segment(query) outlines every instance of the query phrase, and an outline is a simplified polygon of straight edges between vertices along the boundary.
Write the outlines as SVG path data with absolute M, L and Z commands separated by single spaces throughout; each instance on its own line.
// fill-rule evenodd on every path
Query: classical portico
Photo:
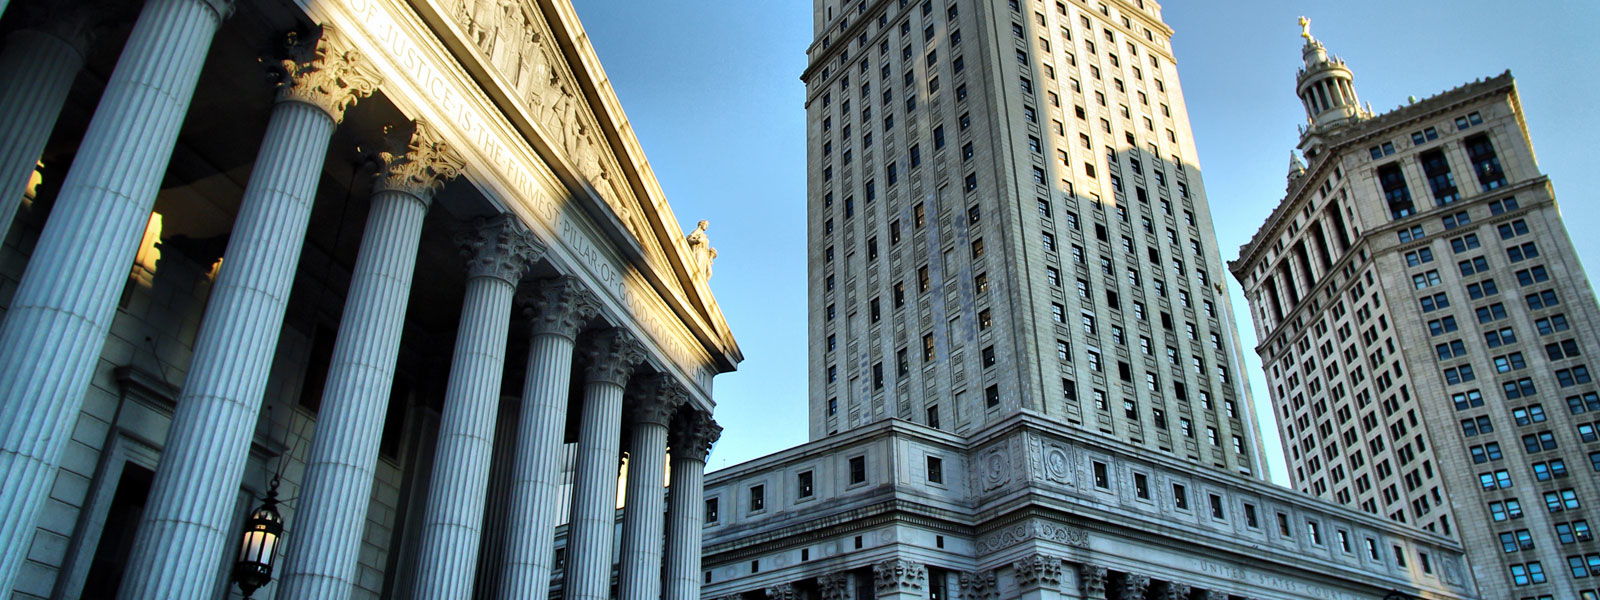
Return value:
M 571 598 L 610 599 L 615 544 L 621 545 L 620 595 L 635 600 L 699 598 L 702 471 L 719 429 L 712 420 L 711 379 L 743 358 L 707 286 L 714 255 L 703 226 L 686 235 L 669 207 L 567 1 L 367 0 L 333 3 L 282 0 L 146 0 L 120 13 L 95 0 L 0 1 L 0 153 L 0 310 L 0 591 L 20 597 L 216 598 L 229 594 L 243 518 L 273 486 L 285 521 L 273 580 L 255 598 L 543 598 L 555 579 Z M 560 525 L 569 529 L 562 565 L 552 542 Z M 629 472 L 618 513 L 619 463 Z

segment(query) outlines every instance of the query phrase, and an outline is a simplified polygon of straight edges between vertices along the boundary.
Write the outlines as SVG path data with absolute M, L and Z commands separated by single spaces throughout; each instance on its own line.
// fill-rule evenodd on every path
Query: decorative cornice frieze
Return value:
M 1059 589 L 1063 579 L 1063 561 L 1057 557 L 1036 553 L 1024 557 L 1014 562 L 1013 567 L 1018 585 L 1025 590 L 1037 588 Z
M 536 291 L 523 298 L 523 312 L 530 321 L 533 335 L 557 335 L 575 341 L 577 332 L 598 314 L 599 300 L 580 280 L 571 276 L 562 276 L 539 283 Z
M 644 378 L 630 389 L 626 408 L 628 417 L 631 422 L 639 424 L 669 425 L 677 409 L 688 400 L 687 391 L 673 377 L 663 374 L 654 374 Z
M 637 366 L 645 360 L 644 348 L 631 333 L 619 328 L 612 328 L 585 340 L 583 352 L 588 361 L 586 367 L 587 382 L 603 382 L 625 387 Z
M 902 559 L 887 559 L 873 565 L 875 594 L 880 595 L 904 592 L 920 592 L 926 588 L 927 578 L 927 570 L 925 566 Z
M 853 590 L 850 576 L 845 573 L 829 573 L 817 577 L 818 593 L 820 600 L 853 600 Z
M 674 457 L 705 461 L 715 442 L 719 439 L 722 429 L 709 415 L 684 404 L 677 412 L 669 431 L 669 451 Z
M 302 102 L 318 107 L 337 123 L 341 122 L 347 108 L 375 92 L 382 81 L 382 77 L 360 52 L 352 48 L 329 25 L 321 25 L 309 32 L 293 31 L 287 34 L 283 58 L 279 60 L 274 70 L 278 78 L 277 102 Z
M 994 532 L 979 538 L 978 543 L 980 550 L 985 553 L 990 553 L 1034 539 L 1038 539 L 1075 547 L 1086 548 L 1089 544 L 1088 533 L 1080 528 L 1038 518 L 1033 518 L 1006 526 Z
M 543 257 L 546 248 L 535 239 L 532 233 L 513 214 L 503 213 L 492 217 L 475 219 L 472 225 L 458 232 L 455 239 L 468 263 L 467 267 L 468 277 L 492 277 L 501 279 L 515 286 L 526 271 Z
M 389 150 L 377 154 L 382 166 L 376 177 L 374 191 L 397 191 L 415 196 L 426 202 L 430 201 L 435 192 L 450 180 L 460 175 L 465 165 L 465 159 L 439 136 L 425 121 L 415 119 L 412 134 L 404 137 L 386 127 Z
M 1144 600 L 1147 591 L 1151 583 L 1150 576 L 1129 573 L 1124 576 L 1119 591 L 1118 600 Z
M 1080 564 L 1078 567 L 1081 592 L 1087 600 L 1106 600 L 1106 589 L 1107 569 L 1103 566 L 1087 564 Z

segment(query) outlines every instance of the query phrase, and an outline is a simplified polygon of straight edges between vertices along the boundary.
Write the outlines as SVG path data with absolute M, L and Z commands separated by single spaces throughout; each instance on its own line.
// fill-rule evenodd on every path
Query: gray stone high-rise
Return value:
M 1600 499 L 1600 399 L 1586 362 L 1600 352 L 1600 309 L 1559 214 L 1551 181 L 1539 171 L 1514 81 L 1506 72 L 1377 115 L 1359 104 L 1351 70 L 1306 31 L 1297 91 L 1307 115 L 1297 156 L 1292 156 L 1286 196 L 1230 267 L 1251 305 L 1262 360 L 1295 488 L 1385 518 L 1461 539 L 1484 598 L 1596 598 L 1600 584 L 1600 553 L 1587 516 Z
M 805 72 L 808 162 L 810 443 L 712 473 L 706 478 L 704 596 L 733 600 L 1281 598 L 1377 598 L 1396 590 L 1418 597 L 1476 597 L 1458 545 L 1446 538 L 1267 485 L 1254 415 L 1240 384 L 1240 358 L 1167 25 L 1151 0 L 814 0 L 814 42 Z

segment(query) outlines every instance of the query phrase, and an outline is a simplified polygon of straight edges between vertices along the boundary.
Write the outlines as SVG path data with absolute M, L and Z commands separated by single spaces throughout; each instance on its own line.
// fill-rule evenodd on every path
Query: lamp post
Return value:
M 271 581 L 276 547 L 283 531 L 283 520 L 277 509 L 277 489 L 280 478 L 275 474 L 261 505 L 253 511 L 245 524 L 239 555 L 233 571 L 234 580 L 247 600 L 251 598 L 253 592 Z

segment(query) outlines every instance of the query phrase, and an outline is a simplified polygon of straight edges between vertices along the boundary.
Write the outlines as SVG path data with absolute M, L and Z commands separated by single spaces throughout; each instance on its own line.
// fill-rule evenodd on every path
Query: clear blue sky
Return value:
M 803 0 L 702 0 L 695 2 L 573 1 L 680 222 L 689 230 L 699 218 L 711 220 L 710 238 L 719 252 L 712 287 L 747 358 L 738 371 L 716 378 L 717 419 L 726 429 L 709 462 L 718 469 L 793 446 L 807 440 L 804 124 L 802 72 L 811 35 L 811 4 Z M 1600 225 L 1594 193 L 1578 184 L 1597 162 L 1592 144 L 1600 117 L 1595 26 L 1600 23 L 1600 2 L 1385 1 L 1304 2 L 1171 0 L 1164 5 L 1200 154 L 1199 159 L 1224 258 L 1231 260 L 1282 197 L 1289 150 L 1297 143 L 1296 125 L 1305 119 L 1293 91 L 1301 41 L 1296 18 L 1310 16 L 1313 34 L 1353 68 L 1358 94 L 1379 112 L 1509 69 L 1516 77 L 1540 166 L 1553 182 L 1569 228 Z M 1271 414 L 1244 302 L 1236 294 L 1234 301 L 1259 414 Z M 1274 425 L 1263 426 L 1275 482 L 1288 483 Z M 1600 239 L 1584 237 L 1574 240 L 1586 265 L 1600 269 Z

